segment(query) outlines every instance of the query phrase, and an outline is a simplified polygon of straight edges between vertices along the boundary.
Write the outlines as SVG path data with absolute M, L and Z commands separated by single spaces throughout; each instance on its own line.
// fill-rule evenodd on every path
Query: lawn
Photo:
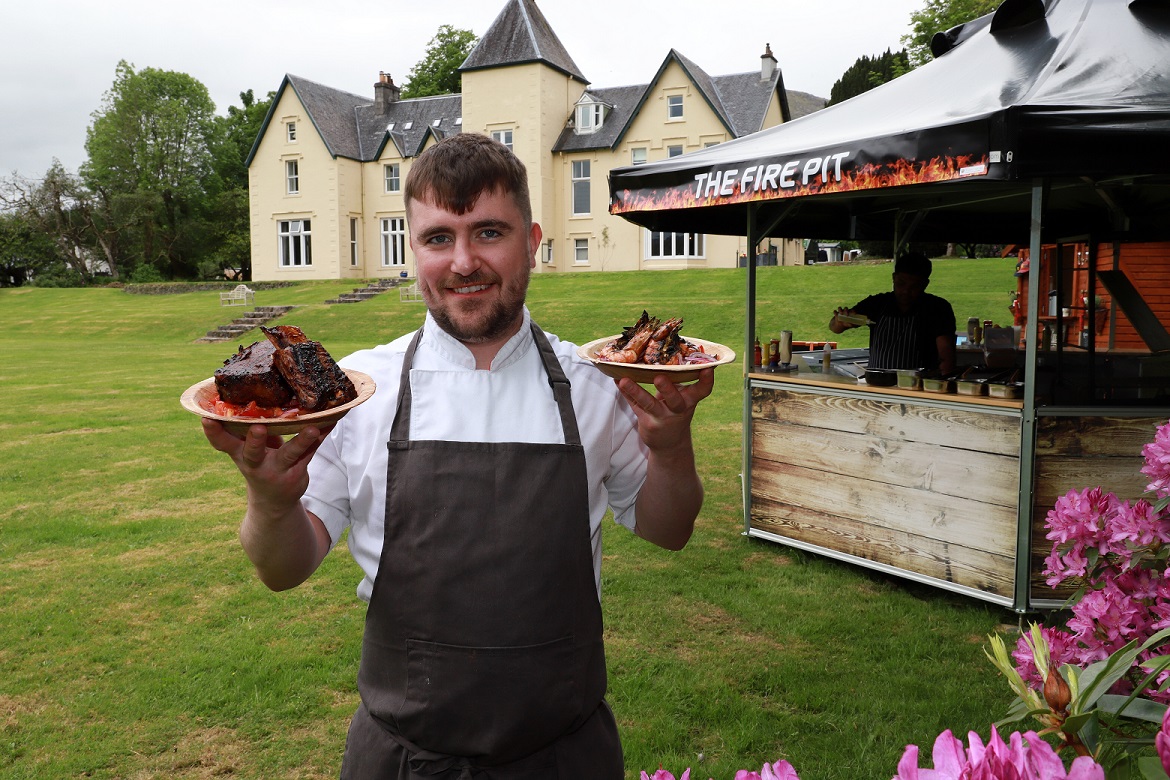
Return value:
M 194 339 L 239 311 L 219 307 L 217 291 L 148 296 L 107 288 L 82 290 L 0 290 L 0 389 L 8 400 L 0 412 L 0 778 L 336 778 L 348 720 L 357 703 L 355 680 L 364 610 L 353 594 L 360 574 L 344 549 L 336 550 L 308 583 L 288 593 L 272 594 L 257 581 L 235 538 L 243 504 L 241 481 L 228 460 L 207 446 L 195 418 L 177 404 L 183 389 L 213 372 L 236 343 L 197 344 Z M 736 770 L 787 757 L 805 780 L 890 778 L 907 742 L 928 746 L 941 729 L 986 731 L 1010 703 L 1008 691 L 982 653 L 986 635 L 1017 619 L 1006 610 L 744 536 L 739 485 L 743 372 L 737 366 L 719 369 L 715 393 L 699 408 L 694 431 L 708 497 L 692 543 L 679 554 L 658 550 L 614 526 L 606 530 L 603 582 L 611 700 L 622 730 L 629 779 L 643 769 L 695 767 L 694 778 L 730 779 Z M 704 271 L 535 276 L 528 301 L 538 323 L 577 343 L 620 330 L 642 311 L 687 317 L 683 332 L 742 348 L 745 275 L 741 269 Z M 763 338 L 790 328 L 798 339 L 825 339 L 832 309 L 888 287 L 890 266 L 759 268 L 758 323 Z M 307 283 L 258 293 L 256 304 L 297 304 L 281 322 L 299 325 L 337 356 L 387 340 L 420 324 L 424 309 L 391 293 L 355 306 L 322 303 L 353 284 Z M 992 260 L 937 262 L 933 291 L 950 298 L 961 321 L 971 314 L 1007 322 L 1012 263 Z M 843 347 L 864 344 L 860 331 L 843 335 Z

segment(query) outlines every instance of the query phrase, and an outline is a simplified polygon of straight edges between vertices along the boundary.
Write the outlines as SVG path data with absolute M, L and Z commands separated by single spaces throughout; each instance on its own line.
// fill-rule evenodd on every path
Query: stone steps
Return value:
M 362 288 L 356 288 L 350 293 L 342 293 L 336 298 L 327 300 L 325 304 L 337 304 L 358 303 L 380 295 L 388 290 L 395 288 L 407 279 L 400 278 L 387 278 L 377 280 Z
M 199 338 L 196 342 L 219 342 L 233 340 L 246 333 L 270 322 L 280 317 L 295 307 L 291 306 L 257 306 L 231 322 L 208 332 L 205 336 Z

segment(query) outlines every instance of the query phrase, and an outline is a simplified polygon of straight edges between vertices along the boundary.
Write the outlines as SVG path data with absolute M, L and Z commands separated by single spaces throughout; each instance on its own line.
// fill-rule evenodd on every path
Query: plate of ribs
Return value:
M 179 399 L 184 408 L 203 417 L 219 421 L 232 433 L 243 434 L 251 425 L 262 424 L 274 435 L 293 434 L 310 425 L 322 426 L 333 423 L 374 394 L 375 384 L 369 376 L 361 372 L 340 368 L 321 344 L 308 338 L 299 327 L 287 326 L 261 327 L 265 340 L 242 346 L 211 377 L 193 385 Z
M 639 383 L 652 384 L 655 377 L 661 375 L 675 383 L 685 383 L 697 379 L 703 370 L 734 362 L 736 353 L 725 345 L 697 338 L 681 336 L 683 318 L 658 319 L 644 312 L 634 324 L 623 329 L 622 333 L 594 340 L 578 348 L 578 356 L 591 362 L 606 375 L 615 378 L 628 377 Z

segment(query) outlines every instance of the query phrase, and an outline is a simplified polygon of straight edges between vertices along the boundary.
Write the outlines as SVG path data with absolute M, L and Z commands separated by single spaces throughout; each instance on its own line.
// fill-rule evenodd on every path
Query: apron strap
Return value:
M 404 356 L 400 379 L 397 409 L 392 425 L 390 436 L 390 441 L 405 441 L 409 439 L 409 427 L 411 418 L 412 396 L 410 388 L 410 371 L 415 353 L 422 337 L 424 328 L 420 327 L 412 339 Z
M 581 440 L 571 399 L 571 385 L 545 334 L 533 320 L 530 324 L 534 340 L 539 351 L 547 373 L 549 383 L 560 414 L 566 445 L 581 446 Z
M 545 334 L 534 321 L 530 321 L 531 332 L 542 361 L 554 399 L 557 404 L 566 445 L 581 446 L 581 439 L 571 399 L 571 385 Z M 415 353 L 425 329 L 420 328 L 413 337 L 404 356 L 400 379 L 397 409 L 390 433 L 390 441 L 405 441 L 409 439 L 409 429 L 412 407 L 412 395 L 410 387 L 410 373 Z

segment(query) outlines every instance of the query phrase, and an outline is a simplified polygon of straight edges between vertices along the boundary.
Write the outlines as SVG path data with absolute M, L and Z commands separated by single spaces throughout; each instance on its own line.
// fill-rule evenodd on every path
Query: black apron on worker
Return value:
M 928 366 L 928 358 L 919 340 L 918 317 L 916 313 L 880 316 L 871 328 L 868 367 L 883 369 L 919 369 Z M 933 364 L 937 365 L 937 357 Z
M 403 361 L 397 414 L 390 433 L 384 544 L 367 614 L 358 684 L 362 701 L 350 728 L 341 775 L 344 780 L 433 780 L 437 778 L 489 778 L 493 780 L 617 780 L 625 773 L 616 725 L 604 698 L 606 680 L 601 611 L 596 589 L 590 533 L 586 463 L 566 377 L 544 333 L 533 322 L 532 333 L 560 413 L 565 444 L 410 441 L 411 400 L 410 369 L 423 330 L 414 336 Z

